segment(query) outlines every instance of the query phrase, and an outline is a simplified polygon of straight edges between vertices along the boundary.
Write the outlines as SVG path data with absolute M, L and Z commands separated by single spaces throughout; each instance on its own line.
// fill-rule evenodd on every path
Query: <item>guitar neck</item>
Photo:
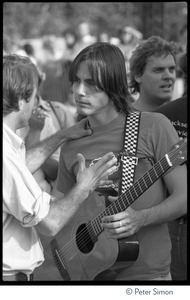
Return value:
M 165 173 L 170 169 L 171 165 L 168 160 L 167 156 L 165 156 L 159 161 L 149 170 L 139 179 L 125 192 L 118 197 L 118 199 L 111 204 L 100 214 L 93 220 L 88 224 L 88 228 L 91 233 L 93 232 L 94 237 L 97 237 L 103 230 L 101 223 L 102 218 L 105 216 L 116 214 L 125 210 L 136 200 L 154 183 Z

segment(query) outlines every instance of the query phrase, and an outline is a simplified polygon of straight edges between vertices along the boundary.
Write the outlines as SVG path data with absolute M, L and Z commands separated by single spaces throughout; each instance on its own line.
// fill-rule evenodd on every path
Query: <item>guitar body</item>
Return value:
M 104 230 L 94 241 L 90 236 L 86 226 L 92 219 L 105 209 L 105 205 L 100 203 L 95 207 L 96 199 L 90 207 L 88 202 L 78 210 L 71 222 L 61 230 L 51 242 L 51 247 L 55 263 L 64 280 L 92 280 L 101 272 L 113 266 L 114 269 L 130 266 L 138 257 L 139 247 L 138 242 L 134 236 L 132 238 L 118 240 L 114 239 L 110 239 Z M 80 235 L 80 239 L 76 237 Z M 118 260 L 118 263 L 114 263 Z

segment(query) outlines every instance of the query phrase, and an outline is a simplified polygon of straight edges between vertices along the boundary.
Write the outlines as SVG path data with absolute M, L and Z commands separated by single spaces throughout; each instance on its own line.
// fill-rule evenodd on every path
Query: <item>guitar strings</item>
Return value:
M 90 225 L 98 219 L 103 213 L 103 212 L 96 217 L 96 218 L 91 221 L 91 223 L 87 223 L 85 229 L 81 230 L 77 235 L 78 239 L 78 243 L 81 243 L 81 241 L 83 242 L 82 247 L 92 241 L 91 237 L 91 233 L 93 233 L 93 230 L 92 225 L 90 229 L 89 226 Z M 76 237 L 74 237 L 63 247 L 58 250 L 58 253 L 68 255 L 66 254 L 71 252 L 70 251 L 69 249 L 73 243 L 76 239 Z M 119 200 L 127 200 L 127 199 L 123 194 L 119 196 L 117 200 L 108 206 L 105 211 L 108 211 L 108 213 L 112 214 L 111 209 L 113 209 L 114 206 L 119 205 Z M 165 155 L 160 161 L 155 164 L 149 171 L 144 174 L 144 176 L 139 179 L 132 187 L 138 184 L 140 180 L 148 175 L 150 179 L 149 173 L 153 172 L 154 171 L 155 172 L 156 167 L 160 167 L 161 162 L 164 158 L 165 160 Z M 173 149 L 173 151 L 174 153 L 170 155 L 171 158 L 173 154 L 174 158 L 175 156 L 175 152 L 178 152 L 179 152 L 180 148 L 180 147 Z M 167 166 L 168 166 L 168 163 L 166 159 L 162 167 Z M 130 187 L 127 191 L 127 192 L 130 191 Z M 142 191 L 140 188 L 140 192 L 142 193 Z M 157 179 L 161 176 L 159 175 L 157 176 L 159 176 Z M 161 170 L 161 174 L 163 173 Z M 139 184 L 138 187 L 139 189 Z

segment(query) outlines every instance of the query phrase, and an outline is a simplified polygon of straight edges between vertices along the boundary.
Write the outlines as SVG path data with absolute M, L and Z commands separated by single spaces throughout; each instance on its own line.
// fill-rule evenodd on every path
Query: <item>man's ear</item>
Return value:
M 134 76 L 135 80 L 137 83 L 141 83 L 142 79 L 142 76 Z
M 23 99 L 19 99 L 19 111 L 22 110 L 23 104 Z

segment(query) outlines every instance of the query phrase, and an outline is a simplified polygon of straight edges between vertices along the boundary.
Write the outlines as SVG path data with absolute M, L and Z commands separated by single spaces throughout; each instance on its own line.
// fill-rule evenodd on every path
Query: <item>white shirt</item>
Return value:
M 13 275 L 20 271 L 28 274 L 32 273 L 37 266 L 41 265 L 44 260 L 43 249 L 37 232 L 34 226 L 46 217 L 49 211 L 51 195 L 41 191 L 41 190 L 37 183 L 25 164 L 25 146 L 23 140 L 12 131 L 7 125 L 3 124 L 3 276 Z

